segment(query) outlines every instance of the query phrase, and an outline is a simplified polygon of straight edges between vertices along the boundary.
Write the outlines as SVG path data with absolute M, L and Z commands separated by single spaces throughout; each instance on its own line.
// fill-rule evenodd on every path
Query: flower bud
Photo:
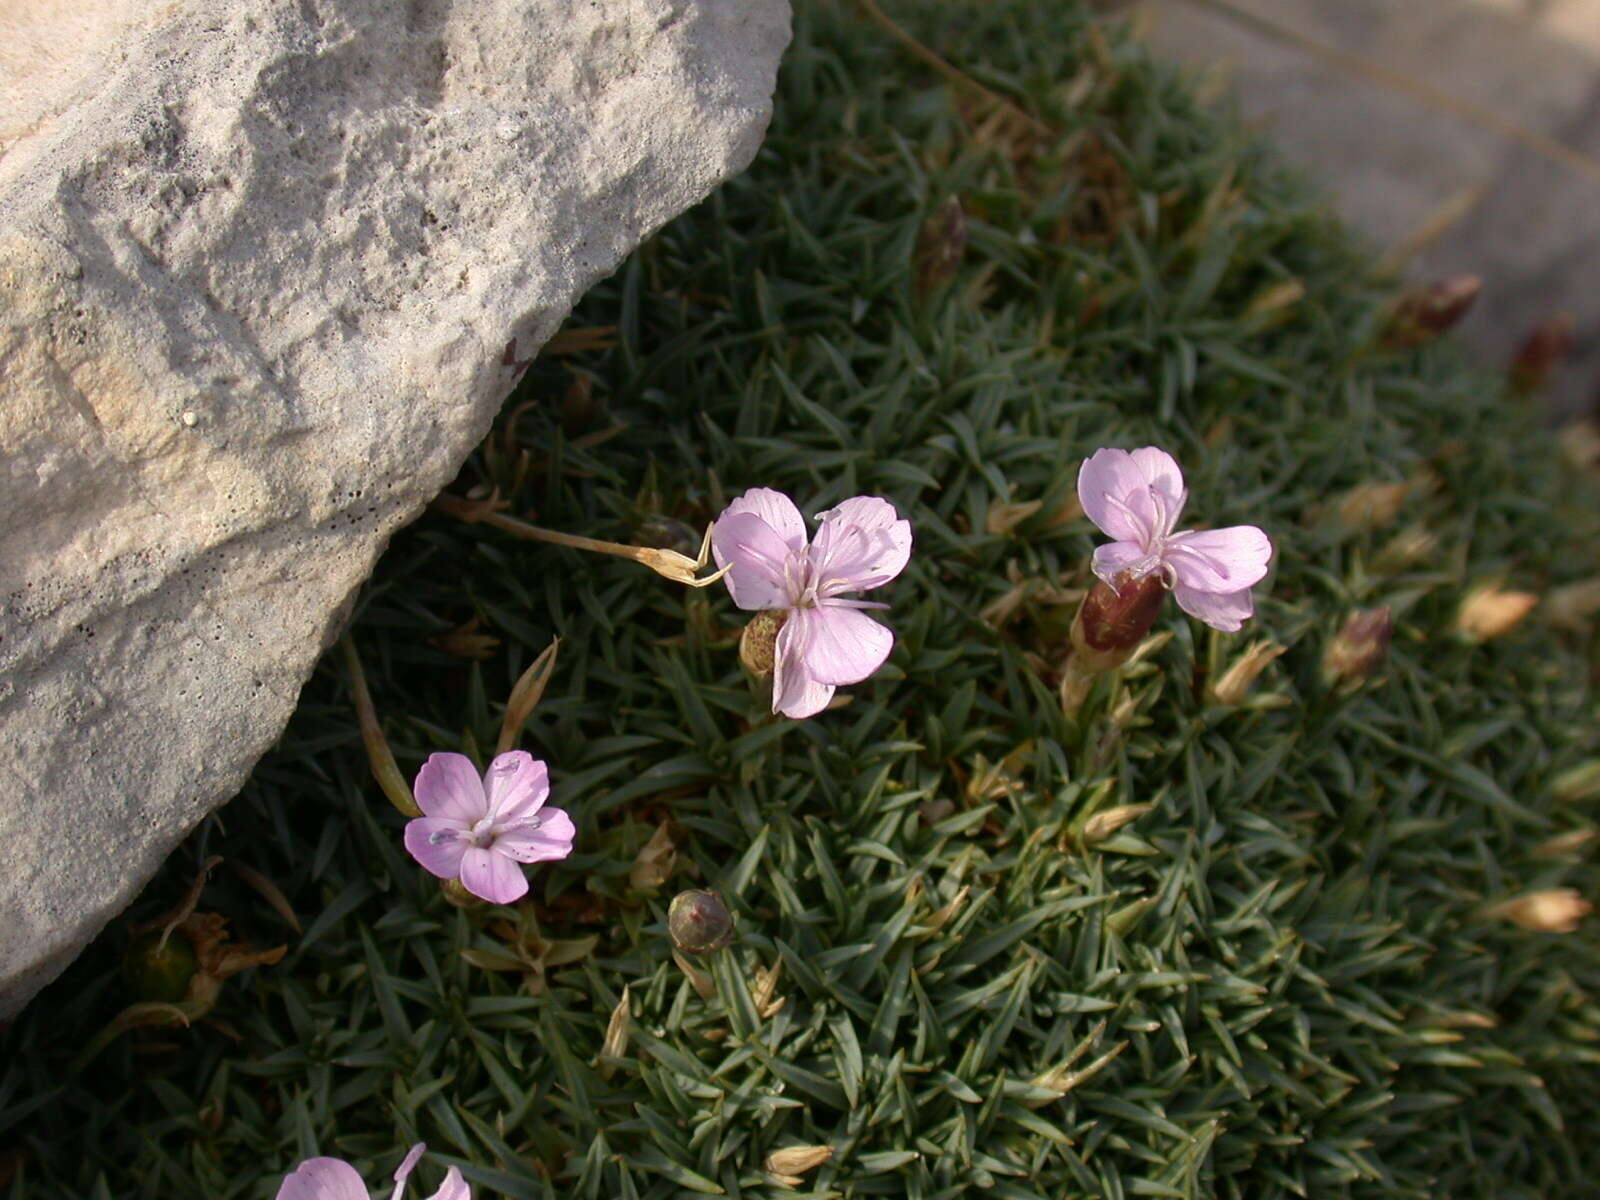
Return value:
M 1600 579 L 1590 579 L 1557 587 L 1545 597 L 1542 612 L 1543 618 L 1556 627 L 1576 632 L 1584 632 L 1592 625 L 1594 616 L 1600 613 Z
M 1546 858 L 1571 856 L 1583 852 L 1596 838 L 1600 838 L 1600 833 L 1592 829 L 1578 829 L 1550 838 L 1536 846 L 1532 852 L 1535 857 Z
M 965 214 L 958 196 L 949 196 L 924 225 L 920 233 L 915 253 L 916 284 L 919 295 L 924 295 L 953 278 L 959 269 L 966 248 L 968 227 Z
M 1070 651 L 1058 688 L 1063 713 L 1074 714 L 1090 694 L 1095 678 L 1126 663 L 1148 634 L 1164 598 L 1165 588 L 1161 575 L 1153 573 L 1134 580 L 1126 571 L 1117 577 L 1115 586 L 1098 579 L 1079 606 L 1070 631 Z
M 137 1000 L 170 1003 L 176 1003 L 186 996 L 191 981 L 199 969 L 199 962 L 194 948 L 188 939 L 175 931 L 165 935 L 159 931 L 150 931 L 132 938 L 124 957 L 124 973 Z
M 1482 281 L 1475 275 L 1462 274 L 1404 293 L 1395 305 L 1382 337 L 1383 348 L 1394 350 L 1414 348 L 1433 341 L 1459 323 L 1478 297 Z
M 1575 419 L 1562 427 L 1557 436 L 1558 446 L 1562 459 L 1575 470 L 1592 471 L 1600 467 L 1600 421 L 1593 414 Z M 1594 403 L 1600 408 L 1600 397 Z
M 602 1058 L 619 1059 L 624 1058 L 628 1046 L 631 1028 L 631 1010 L 629 994 L 630 985 L 626 985 L 610 1016 L 600 1052 Z
M 1126 571 L 1117 577 L 1114 586 L 1098 579 L 1080 606 L 1071 631 L 1073 659 L 1082 671 L 1100 673 L 1122 665 L 1150 632 L 1165 595 L 1165 586 L 1158 572 L 1134 579 Z
M 1600 798 L 1600 760 L 1590 760 L 1566 770 L 1555 777 L 1551 784 L 1551 792 L 1559 800 L 1565 803 L 1580 803 Z
M 689 890 L 677 894 L 670 903 L 667 922 L 669 934 L 675 947 L 687 954 L 706 954 L 726 947 L 733 938 L 733 919 L 725 904 L 713 891 Z
M 1211 688 L 1211 697 L 1215 703 L 1226 706 L 1236 706 L 1244 700 L 1256 680 L 1265 667 L 1285 652 L 1286 648 L 1269 640 L 1262 640 L 1254 643 L 1236 660 Z
M 1593 906 L 1573 888 L 1559 888 L 1533 892 L 1492 906 L 1484 911 L 1485 916 L 1508 920 L 1525 930 L 1536 932 L 1570 933 L 1576 929 L 1580 921 L 1593 910 Z
M 1326 648 L 1322 662 L 1322 676 L 1327 685 L 1356 685 L 1371 677 L 1380 667 L 1386 658 L 1392 635 L 1392 615 L 1388 606 L 1358 611 L 1350 616 Z
M 1151 802 L 1116 806 L 1094 814 L 1083 826 L 1081 838 L 1084 845 L 1091 845 L 1104 841 L 1112 836 L 1119 830 L 1153 808 Z
M 1362 532 L 1390 528 L 1412 490 L 1409 482 L 1373 482 L 1359 485 L 1349 490 L 1335 502 L 1333 511 L 1339 523 L 1349 532 Z
M 766 610 L 757 612 L 740 633 L 739 656 L 742 664 L 757 679 L 771 678 L 775 667 L 777 637 L 786 621 L 788 614 L 786 610 Z
M 1456 627 L 1459 634 L 1471 641 L 1484 641 L 1504 635 L 1524 619 L 1538 602 L 1539 597 L 1533 593 L 1505 591 L 1493 584 L 1481 586 L 1472 591 L 1463 602 L 1457 617 Z
M 1568 357 L 1573 347 L 1575 332 L 1574 319 L 1569 313 L 1559 313 L 1535 326 L 1521 343 L 1510 364 L 1508 382 L 1513 391 L 1523 396 L 1543 390 L 1563 360 Z
M 1381 573 L 1391 573 L 1404 570 L 1434 556 L 1438 547 L 1438 537 L 1421 526 L 1413 526 L 1395 535 L 1374 557 L 1372 565 L 1374 571 Z
M 799 1176 L 831 1160 L 834 1151 L 832 1146 L 797 1146 L 783 1148 L 768 1155 L 765 1162 L 766 1170 L 773 1175 L 793 1177 Z

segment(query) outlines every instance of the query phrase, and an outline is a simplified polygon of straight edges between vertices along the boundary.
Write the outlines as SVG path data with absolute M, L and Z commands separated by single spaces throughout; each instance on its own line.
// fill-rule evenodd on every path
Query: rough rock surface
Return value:
M 303 682 L 392 531 L 419 513 L 482 436 L 519 370 L 584 292 L 650 232 L 749 163 L 767 126 L 776 65 L 788 38 L 788 0 L 100 0 L 7 0 L 0 22 L 0 845 L 0 1019 L 15 1011 L 117 913 L 199 818 L 232 795 L 287 720 Z

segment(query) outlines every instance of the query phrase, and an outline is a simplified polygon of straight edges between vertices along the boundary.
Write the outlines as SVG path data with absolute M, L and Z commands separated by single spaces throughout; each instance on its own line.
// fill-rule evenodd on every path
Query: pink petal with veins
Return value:
M 459 753 L 441 752 L 432 754 L 419 771 L 414 784 L 414 795 L 423 813 L 430 817 L 456 819 L 470 824 L 488 814 L 488 804 L 481 777 L 470 759 Z
M 1266 575 L 1272 552 L 1271 542 L 1263 531 L 1253 526 L 1237 526 L 1217 530 L 1187 531 L 1174 535 L 1166 541 L 1165 559 L 1173 568 L 1181 585 L 1197 590 L 1224 593 L 1234 592 L 1251 587 Z
M 723 514 L 748 513 L 757 516 L 793 551 L 803 550 L 807 541 L 807 528 L 803 516 L 790 498 L 781 492 L 765 488 L 751 488 L 730 503 Z
M 538 812 L 549 793 L 548 770 L 546 764 L 523 751 L 512 751 L 496 756 L 485 773 L 485 790 L 488 797 L 489 813 L 494 816 L 496 824 L 507 824 L 528 819 Z
M 517 863 L 507 856 L 479 847 L 469 847 L 462 856 L 460 879 L 464 887 L 471 893 L 496 904 L 511 904 L 527 893 L 529 886 L 527 879 Z
M 526 825 L 509 827 L 499 832 L 492 847 L 493 851 L 523 863 L 561 860 L 571 855 L 576 829 L 568 814 L 563 809 L 546 807 L 537 814 L 539 823 L 536 828 Z
M 792 552 L 788 544 L 761 516 L 747 512 L 724 513 L 714 524 L 712 536 L 713 555 L 719 567 L 732 566 L 725 580 L 736 606 L 751 611 L 787 608 L 791 602 L 788 566 Z
M 836 686 L 853 684 L 864 680 L 880 668 L 893 648 L 894 637 L 891 631 L 859 610 L 825 605 L 817 608 L 798 610 L 791 613 L 788 624 L 805 627 L 794 636 L 804 638 L 802 654 L 806 675 L 818 683 Z
M 407 822 L 403 837 L 405 848 L 422 867 L 439 878 L 457 878 L 460 872 L 462 857 L 469 843 L 461 836 L 468 828 L 464 823 L 447 818 L 419 818 Z
M 369 1200 L 364 1182 L 354 1168 L 344 1161 L 325 1156 L 304 1161 L 289 1175 L 284 1178 L 276 1195 L 276 1200 Z

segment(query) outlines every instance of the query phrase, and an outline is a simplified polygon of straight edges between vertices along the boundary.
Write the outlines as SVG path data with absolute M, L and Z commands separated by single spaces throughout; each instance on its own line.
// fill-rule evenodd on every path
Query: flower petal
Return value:
M 1093 551 L 1092 570 L 1097 577 L 1108 583 L 1113 583 L 1117 576 L 1128 571 L 1136 578 L 1141 578 L 1161 566 L 1160 555 L 1147 553 L 1141 544 L 1131 541 L 1117 541 L 1100 545 Z
M 469 847 L 462 856 L 460 880 L 468 891 L 494 904 L 511 904 L 528 892 L 529 885 L 526 876 L 512 859 L 489 849 Z
M 834 695 L 835 687 L 817 682 L 811 677 L 804 660 L 805 641 L 792 620 L 786 621 L 777 638 L 773 682 L 773 711 L 797 719 L 812 716 L 826 708 Z
M 488 814 L 488 803 L 480 776 L 470 759 L 459 753 L 442 752 L 432 754 L 419 771 L 414 784 L 414 795 L 425 816 L 460 820 L 470 824 Z
M 759 515 L 747 512 L 725 512 L 714 524 L 712 538 L 713 553 L 719 568 L 733 565 L 725 579 L 735 604 L 747 610 L 783 609 L 790 605 L 787 567 L 794 552 L 781 536 Z
M 546 764 L 523 751 L 512 751 L 496 756 L 485 773 L 484 784 L 490 813 L 498 824 L 509 824 L 528 819 L 538 812 L 549 793 L 548 770 Z
M 819 515 L 822 522 L 810 550 L 811 576 L 823 597 L 875 588 L 897 577 L 908 563 L 912 545 L 911 523 L 900 517 L 891 502 L 878 497 L 858 495 Z
M 894 633 L 860 611 L 849 607 L 825 605 L 816 608 L 796 610 L 791 613 L 786 628 L 795 624 L 801 628 L 795 636 L 803 640 L 801 652 L 806 675 L 817 682 L 836 686 L 857 683 L 873 674 L 885 661 L 894 644 Z
M 803 550 L 807 541 L 807 528 L 803 516 L 790 498 L 782 492 L 765 488 L 751 488 L 730 503 L 723 514 L 749 513 L 761 518 L 793 551 Z
M 429 1200 L 471 1200 L 471 1190 L 457 1167 L 451 1166 L 448 1171 L 445 1180 Z
M 575 827 L 568 814 L 563 809 L 546 807 L 538 813 L 538 826 L 525 824 L 502 829 L 495 839 L 492 850 L 523 863 L 560 860 L 570 856 L 575 836 Z
M 469 842 L 461 836 L 468 828 L 464 823 L 448 818 L 419 818 L 407 822 L 403 837 L 405 848 L 423 868 L 439 878 L 457 878 L 460 874 L 462 858 Z
M 304 1161 L 289 1175 L 284 1178 L 276 1195 L 276 1200 L 368 1200 L 368 1192 L 362 1179 L 353 1167 L 341 1160 L 325 1157 L 319 1157 Z
M 1099 449 L 1081 465 L 1078 480 L 1078 495 L 1085 513 L 1101 531 L 1118 541 L 1134 541 L 1150 547 L 1170 533 L 1186 499 L 1181 471 L 1170 455 L 1155 447 L 1146 447 L 1130 452 L 1112 448 Z
M 1173 590 L 1174 597 L 1185 612 L 1220 631 L 1233 632 L 1242 628 L 1243 622 L 1253 616 L 1253 602 L 1249 588 L 1229 593 L 1205 592 L 1188 587 L 1180 582 Z
M 1252 526 L 1237 526 L 1216 530 L 1188 531 L 1177 534 L 1167 540 L 1164 555 L 1182 585 L 1201 591 L 1227 593 L 1252 587 L 1265 576 L 1272 553 L 1271 541 L 1262 529 Z
M 418 1142 L 412 1146 L 392 1177 L 396 1185 L 391 1196 L 391 1200 L 401 1200 L 407 1180 L 425 1151 L 425 1143 Z

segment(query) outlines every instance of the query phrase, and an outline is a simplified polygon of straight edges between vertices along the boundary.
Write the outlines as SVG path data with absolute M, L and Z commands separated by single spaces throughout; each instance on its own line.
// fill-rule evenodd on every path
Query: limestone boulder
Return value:
M 790 15 L 783 0 L 39 0 L 0 4 L 0 846 L 0 1020 L 17 1010 L 123 907 L 196 821 L 232 796 L 288 718 L 302 684 L 393 531 L 417 515 L 481 438 L 520 370 L 584 292 L 652 231 L 749 163 L 763 135 Z

